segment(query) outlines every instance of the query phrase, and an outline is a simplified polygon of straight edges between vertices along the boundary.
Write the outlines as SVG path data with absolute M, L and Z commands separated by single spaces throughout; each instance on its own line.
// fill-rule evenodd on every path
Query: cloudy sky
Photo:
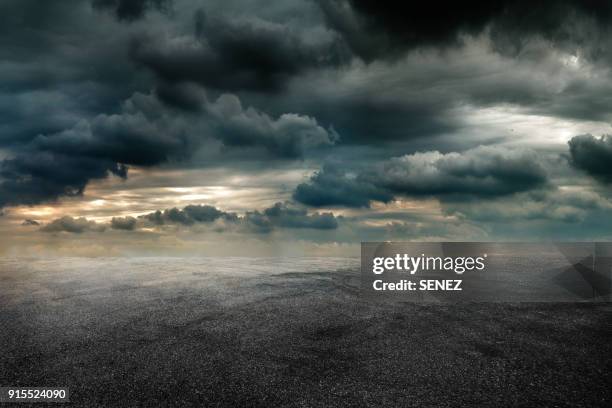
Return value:
M 217 0 L 2 0 L 0 8 L 0 253 L 7 255 L 231 254 L 242 255 L 357 255 L 360 240 L 608 240 L 612 238 L 612 65 L 612 2 L 574 0 L 425 2 L 419 5 L 381 6 L 379 1 L 339 0 Z

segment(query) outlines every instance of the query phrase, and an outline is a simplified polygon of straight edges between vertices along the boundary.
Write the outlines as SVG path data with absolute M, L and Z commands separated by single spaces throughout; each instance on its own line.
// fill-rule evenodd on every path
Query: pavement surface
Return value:
M 441 305 L 367 301 L 359 296 L 358 259 L 201 259 L 193 258 L 9 259 L 0 259 L 0 386 L 69 386 L 72 402 L 58 406 L 109 407 L 146 406 L 299 407 L 612 407 L 612 306 L 608 304 L 515 304 L 501 303 Z

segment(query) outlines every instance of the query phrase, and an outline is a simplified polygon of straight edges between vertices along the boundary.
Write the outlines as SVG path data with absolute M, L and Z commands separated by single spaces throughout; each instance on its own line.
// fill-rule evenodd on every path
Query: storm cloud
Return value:
M 573 166 L 606 183 L 612 182 L 612 135 L 603 135 L 598 138 L 588 134 L 573 137 L 568 143 L 571 162 Z
M 473 230 L 475 234 L 504 231 L 514 214 L 554 232 L 559 224 L 595 227 L 594 216 L 609 213 L 608 205 L 577 205 L 570 197 L 593 194 L 606 203 L 612 145 L 610 134 L 612 96 L 612 2 L 596 0 L 484 1 L 383 4 L 369 0 L 287 1 L 271 4 L 263 0 L 210 2 L 190 0 L 70 0 L 53 2 L 7 0 L 0 2 L 0 215 L 0 233 L 30 218 L 58 239 L 77 233 L 106 231 L 104 236 L 124 234 L 126 240 L 159 234 L 255 233 L 263 241 L 279 235 L 310 239 L 320 236 L 359 240 L 361 231 L 367 236 L 444 236 L 444 225 Z M 523 200 L 530 205 L 525 213 L 514 208 Z M 404 211 L 417 212 L 391 219 L 383 217 Z M 19 228 L 23 235 L 39 228 Z
M 120 20 L 132 21 L 142 17 L 150 9 L 155 9 L 159 11 L 167 12 L 172 4 L 172 0 L 92 0 L 92 4 L 95 8 L 111 10 L 116 16 Z
M 356 207 L 369 207 L 371 201 L 390 202 L 393 198 L 393 194 L 388 189 L 376 185 L 368 181 L 365 181 L 363 175 L 346 173 L 342 168 L 334 165 L 327 165 L 313 175 L 308 183 L 299 184 L 293 194 L 293 198 L 297 201 L 304 204 L 315 207 L 337 206 Z
M 314 148 L 334 145 L 340 137 L 332 127 L 326 129 L 319 125 L 316 119 L 308 116 L 290 113 L 283 114 L 275 120 L 266 115 L 252 108 L 244 109 L 239 99 L 232 95 L 225 94 L 220 96 L 214 104 L 209 105 L 209 111 L 215 122 L 216 133 L 226 146 L 261 146 L 273 153 L 282 157 L 300 157 L 307 151 Z
M 267 232 L 275 227 L 295 229 L 314 229 L 325 230 L 336 229 L 338 226 L 337 218 L 331 212 L 308 214 L 307 209 L 299 208 L 283 203 L 278 202 L 273 206 L 266 209 L 261 213 L 257 211 L 253 212 L 249 212 L 244 216 L 247 223 L 262 231 Z
M 0 206 L 26 204 L 31 205 L 54 200 L 62 196 L 77 196 L 82 194 L 89 180 L 104 178 L 111 174 L 122 177 L 126 177 L 126 168 L 122 165 L 108 160 L 77 156 L 66 155 L 56 152 L 27 151 L 0 162 Z
M 52 134 L 40 134 L 24 145 L 18 153 L 0 162 L 0 206 L 20 204 L 35 204 L 56 199 L 62 196 L 76 196 L 82 194 L 89 180 L 106 178 L 110 173 L 125 178 L 130 165 L 150 167 L 173 160 L 177 161 L 186 160 L 201 147 L 213 140 L 218 140 L 228 148 L 256 148 L 268 153 L 272 158 L 300 158 L 309 150 L 332 146 L 339 138 L 335 130 L 322 128 L 314 118 L 288 112 L 275 119 L 253 108 L 244 108 L 236 96 L 228 94 L 221 95 L 216 101 L 210 102 L 201 93 L 201 111 L 197 114 L 186 112 L 179 113 L 165 106 L 154 95 L 136 94 L 123 103 L 121 112 L 114 114 L 101 114 L 87 120 L 80 120 L 71 128 Z
M 341 48 L 335 41 L 335 37 L 322 35 L 308 40 L 297 31 L 286 25 L 254 19 L 250 20 L 242 19 L 232 21 L 208 15 L 201 9 L 194 13 L 193 21 L 194 31 L 193 35 L 157 38 L 148 36 L 139 39 L 132 44 L 131 55 L 133 60 L 154 72 L 162 80 L 169 83 L 194 82 L 211 88 L 235 91 L 247 90 L 277 92 L 281 90 L 289 79 L 306 70 L 338 65 L 344 60 L 348 60 L 348 55 L 343 56 Z
M 453 152 L 444 154 L 436 151 L 408 155 L 393 159 L 385 163 L 374 172 L 363 176 L 366 180 L 370 179 L 394 192 L 413 196 L 426 195 L 439 195 L 466 194 L 484 197 L 506 195 L 535 188 L 543 185 L 547 179 L 544 168 L 539 164 L 538 156 L 535 152 L 521 149 L 517 150 L 504 148 L 483 146 L 460 153 Z
M 487 197 L 502 196 L 541 187 L 547 182 L 547 176 L 534 151 L 481 146 L 464 152 L 441 153 L 437 151 L 418 153 L 394 158 L 366 169 L 362 169 L 355 174 L 344 173 L 333 167 L 325 167 L 322 171 L 315 173 L 308 183 L 298 185 L 292 197 L 298 201 L 311 206 L 327 206 L 368 207 L 371 201 L 389 202 L 397 195 L 417 197 L 437 196 L 445 199 L 464 196 Z
M 477 35 L 488 29 L 498 50 L 520 52 L 530 39 L 540 37 L 556 45 L 581 45 L 587 35 L 592 34 L 588 29 L 589 25 L 596 29 L 605 29 L 612 19 L 612 6 L 606 1 L 553 0 L 529 1 L 518 0 L 496 1 L 471 0 L 459 2 L 453 1 L 414 2 L 387 4 L 371 0 L 334 0 L 318 2 L 330 26 L 341 34 L 354 53 L 369 61 L 382 56 L 395 56 L 412 48 L 428 46 L 444 47 L 459 44 L 463 35 Z

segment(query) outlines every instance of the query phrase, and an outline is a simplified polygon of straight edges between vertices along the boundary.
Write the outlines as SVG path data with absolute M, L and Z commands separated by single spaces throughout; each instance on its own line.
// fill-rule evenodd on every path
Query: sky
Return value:
M 608 240 L 612 238 L 612 2 L 595 0 L 431 1 L 420 4 L 384 4 L 370 0 L 202 1 L 192 0 L 2 0 L 0 6 L 0 254 L 6 256 L 224 255 L 255 256 L 358 256 L 360 241 L 493 241 Z

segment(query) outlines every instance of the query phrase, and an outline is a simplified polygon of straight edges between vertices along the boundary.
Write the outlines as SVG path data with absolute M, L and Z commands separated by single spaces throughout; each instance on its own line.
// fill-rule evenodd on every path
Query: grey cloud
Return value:
M 172 128 L 162 121 L 153 123 L 140 112 L 132 113 L 127 112 L 120 115 L 100 115 L 89 122 L 84 121 L 79 123 L 73 128 L 51 135 L 41 135 L 33 141 L 33 146 L 36 150 L 57 153 L 61 152 L 76 157 L 87 157 L 104 159 L 125 164 L 150 166 L 164 162 L 170 157 L 189 149 L 190 143 L 189 135 L 183 132 L 178 128 Z
M 294 208 L 281 203 L 277 203 L 272 207 L 266 209 L 262 212 L 257 211 L 247 212 L 242 221 L 248 230 L 260 233 L 268 233 L 277 228 L 286 229 L 334 230 L 338 228 L 338 218 L 331 213 L 318 213 L 310 214 L 304 209 Z
M 85 218 L 74 218 L 68 215 L 55 220 L 40 229 L 44 232 L 60 232 L 81 233 L 87 231 L 93 231 L 102 232 L 108 227 L 114 230 L 133 231 L 148 227 L 175 226 L 191 227 L 201 224 L 217 225 L 216 231 L 233 230 L 247 232 L 268 233 L 277 228 L 284 229 L 334 230 L 338 228 L 338 218 L 330 212 L 322 213 L 309 213 L 306 209 L 297 207 L 289 203 L 278 203 L 261 211 L 248 211 L 242 216 L 232 212 L 226 212 L 209 205 L 188 205 L 181 209 L 173 208 L 153 212 L 137 217 L 113 217 L 108 225 L 96 223 Z
M 199 83 L 207 87 L 228 90 L 280 91 L 289 79 L 306 70 L 328 66 L 335 66 L 346 59 L 333 36 L 310 35 L 308 39 L 290 26 L 255 18 L 234 20 L 207 15 L 201 9 L 194 14 L 194 36 L 161 37 L 143 36 L 134 42 L 131 53 L 132 58 L 138 63 L 150 69 L 164 81 L 173 83 L 191 81 Z
M 221 218 L 232 222 L 237 220 L 237 214 L 224 212 L 212 206 L 206 205 L 189 205 L 181 209 L 176 208 L 168 209 L 147 214 L 139 217 L 156 225 L 172 224 L 191 225 L 198 223 L 211 223 Z
M 539 162 L 537 154 L 533 151 L 521 149 L 510 149 L 499 147 L 481 146 L 461 153 L 452 152 L 444 154 L 436 151 L 414 154 L 392 159 L 383 165 L 372 174 L 363 177 L 394 192 L 414 196 L 429 195 L 469 194 L 483 197 L 506 195 L 539 187 L 545 184 L 547 180 L 546 172 Z
M 568 143 L 569 144 L 570 162 L 576 168 L 582 170 L 601 181 L 608 183 L 612 182 L 612 135 L 603 135 L 597 138 L 590 134 L 586 134 L 573 137 Z
M 24 226 L 38 226 L 41 224 L 37 221 L 32 219 L 25 219 L 22 223 L 21 225 Z
M 508 239 L 523 239 L 536 240 L 540 239 L 587 240 L 601 240 L 608 236 L 611 225 L 612 201 L 601 192 L 585 187 L 574 186 L 573 188 L 543 190 L 521 193 L 514 196 L 490 200 L 484 200 L 469 202 L 442 202 L 444 213 L 461 219 L 465 219 L 482 226 L 492 236 Z
M 481 146 L 461 153 L 452 152 L 444 154 L 437 151 L 413 154 L 391 159 L 385 162 L 363 169 L 352 175 L 333 167 L 327 167 L 313 176 L 309 182 L 298 185 L 294 193 L 295 200 L 311 206 L 327 206 L 368 207 L 371 201 L 390 202 L 394 196 L 401 195 L 417 197 L 433 196 L 445 199 L 455 199 L 467 196 L 492 197 L 507 195 L 544 186 L 548 181 L 546 173 L 534 151 Z
M 92 4 L 94 8 L 111 10 L 119 20 L 133 21 L 144 16 L 148 10 L 153 9 L 164 12 L 168 12 L 172 4 L 172 0 L 92 0 Z
M 201 87 L 196 84 L 189 82 L 172 83 L 170 82 L 160 81 L 155 88 L 155 94 L 159 100 L 169 106 L 173 106 L 182 110 L 194 112 L 201 112 L 206 103 L 206 99 Z
M 304 204 L 315 207 L 337 206 L 356 207 L 369 207 L 371 201 L 390 202 L 393 198 L 393 194 L 383 187 L 381 187 L 364 180 L 362 176 L 354 174 L 348 174 L 338 166 L 328 164 L 320 171 L 315 173 L 311 178 L 309 182 L 298 185 L 293 194 L 293 198 L 297 201 Z
M 557 46 L 582 46 L 592 34 L 593 28 L 605 30 L 612 18 L 612 7 L 609 2 L 601 1 L 586 2 L 577 0 L 545 0 L 536 2 L 519 0 L 491 1 L 472 0 L 460 2 L 453 1 L 409 2 L 388 4 L 372 0 L 334 0 L 318 2 L 330 26 L 341 34 L 354 53 L 368 61 L 382 57 L 392 57 L 411 49 L 426 46 L 445 47 L 460 44 L 462 34 L 477 35 L 489 29 L 496 47 L 500 51 L 516 54 L 534 38 L 542 38 Z
M 491 52 L 486 41 L 480 38 L 467 40 L 464 47 L 440 52 L 436 50 L 421 50 L 412 52 L 396 61 L 378 61 L 367 64 L 355 63 L 341 70 L 310 74 L 301 80 L 293 82 L 286 96 L 276 99 L 275 110 L 286 109 L 314 116 L 323 124 L 331 123 L 342 136 L 342 145 L 365 145 L 380 149 L 385 147 L 396 148 L 399 143 L 409 146 L 399 151 L 414 151 L 415 144 L 420 144 L 426 149 L 465 149 L 483 142 L 473 142 L 479 130 L 479 123 L 469 123 L 469 112 L 486 113 L 486 109 L 502 111 L 509 108 L 510 112 L 555 118 L 566 118 L 581 122 L 586 120 L 608 122 L 612 120 L 610 109 L 612 82 L 608 69 L 591 65 L 578 50 L 575 56 L 560 51 L 540 42 L 531 45 L 534 56 L 523 55 L 514 59 Z M 445 137 L 449 135 L 456 136 L 441 142 L 434 137 Z M 503 139 L 504 128 L 499 133 L 491 136 Z M 457 147 L 445 145 L 450 139 Z
M 275 119 L 251 107 L 245 109 L 235 95 L 223 94 L 214 102 L 208 101 L 204 94 L 200 95 L 203 104 L 199 113 L 176 111 L 162 104 L 155 96 L 136 93 L 123 104 L 120 112 L 113 114 L 100 114 L 88 120 L 81 120 L 73 127 L 54 134 L 41 134 L 22 147 L 18 153 L 0 162 L 0 206 L 20 204 L 35 204 L 56 199 L 65 195 L 70 196 L 81 195 L 90 180 L 104 178 L 109 174 L 127 178 L 127 165 L 153 166 L 173 160 L 186 160 L 207 141 L 216 139 L 221 141 L 226 148 L 248 148 L 259 149 L 272 158 L 300 158 L 309 150 L 333 145 L 339 137 L 333 129 L 325 129 L 312 117 L 289 113 L 283 114 Z
M 274 228 L 272 223 L 269 218 L 257 211 L 247 212 L 244 218 L 244 224 L 248 230 L 259 233 L 270 233 Z
M 132 32 L 129 28 L 93 13 L 89 1 L 73 0 L 46 2 L 34 0 L 5 0 L 0 3 L 0 15 L 2 19 L 0 26 L 0 55 L 2 59 L 0 66 L 0 96 L 10 96 L 17 106 L 22 99 L 29 99 L 22 108 L 26 113 L 38 115 L 37 122 L 50 116 L 66 120 L 72 117 L 100 111 L 112 105 L 119 99 L 127 97 L 143 84 L 144 73 L 139 72 L 126 57 Z M 42 99 L 43 109 L 39 112 L 28 111 L 36 104 L 37 99 Z M 49 94 L 53 96 L 54 100 L 46 100 Z
M 219 218 L 223 217 L 228 220 L 232 221 L 236 219 L 236 215 L 234 213 L 230 213 L 224 212 L 219 210 L 214 207 L 206 205 L 187 205 L 183 210 L 187 216 L 197 222 L 212 222 Z
M 208 105 L 208 110 L 215 121 L 216 135 L 227 146 L 262 146 L 274 154 L 283 157 L 300 157 L 310 149 L 334 145 L 340 137 L 333 128 L 326 129 L 319 125 L 316 119 L 312 117 L 291 113 L 285 113 L 274 119 L 267 115 L 252 108 L 243 108 L 239 99 L 235 95 L 224 94 L 219 97 L 216 102 Z
M 345 144 L 374 145 L 406 141 L 438 135 L 455 131 L 461 127 L 460 121 L 452 115 L 451 110 L 459 98 L 454 98 L 450 95 L 440 96 L 423 91 L 430 86 L 426 83 L 420 84 L 421 90 L 415 95 L 406 94 L 394 100 L 393 93 L 403 86 L 403 80 L 385 90 L 386 83 L 377 81 L 384 78 L 375 76 L 350 84 L 351 90 L 332 82 L 316 84 L 317 88 L 310 85 L 311 90 L 306 90 L 305 104 L 295 109 L 318 118 L 324 123 L 331 123 L 343 137 L 341 141 Z M 384 71 L 384 65 L 372 71 Z M 297 103 L 302 104 L 300 97 L 296 95 Z M 313 97 L 310 92 L 320 93 Z M 295 101 L 288 101 L 289 105 L 296 103 Z
M 295 228 L 330 229 L 336 229 L 338 225 L 337 219 L 331 212 L 323 213 L 308 214 L 306 209 L 293 207 L 287 204 L 278 202 L 273 206 L 264 210 L 263 215 L 269 219 L 273 225 L 283 228 Z
M 338 227 L 337 218 L 331 213 L 320 213 L 308 214 L 307 210 L 280 202 L 262 211 L 247 211 L 244 216 L 240 216 L 235 213 L 228 213 L 208 205 L 190 205 L 180 209 L 175 208 L 158 211 L 139 217 L 155 225 L 175 224 L 189 226 L 201 223 L 212 223 L 218 220 L 223 220 L 230 226 L 238 227 L 243 226 L 250 230 L 254 230 L 258 232 L 269 232 L 276 228 L 303 229 L 334 229 Z
M 591 191 L 567 191 L 552 190 L 528 192 L 519 194 L 515 197 L 495 200 L 475 202 L 443 202 L 444 211 L 449 214 L 464 217 L 475 222 L 481 222 L 489 225 L 525 221 L 537 222 L 542 221 L 550 221 L 557 223 L 578 224 L 584 221 L 590 214 L 599 212 L 612 210 L 612 204 L 606 199 Z
M 115 106 L 117 100 L 133 93 L 140 76 L 125 57 L 129 32 L 106 22 L 93 12 L 89 3 L 81 0 L 69 0 L 57 2 L 41 2 L 29 0 L 7 0 L 0 3 L 1 24 L 0 29 L 0 112 L 0 147 L 4 153 L 0 161 L 0 206 L 38 203 L 52 201 L 63 195 L 80 195 L 90 180 L 103 178 L 112 173 L 125 177 L 126 168 L 107 154 L 82 154 L 74 145 L 59 146 L 59 141 L 43 145 L 40 139 L 50 135 L 59 135 L 71 129 L 80 130 L 78 123 L 86 123 L 100 112 Z
M 90 180 L 104 178 L 111 174 L 125 177 L 126 171 L 125 166 L 103 159 L 64 155 L 58 152 L 27 151 L 0 162 L 0 206 L 27 204 L 31 205 L 54 200 L 61 196 L 76 196 L 82 194 L 85 187 Z
M 83 193 L 90 181 L 114 175 L 125 178 L 131 166 L 222 166 L 230 172 L 246 172 L 245 157 L 265 168 L 281 163 L 289 170 L 317 167 L 328 160 L 341 164 L 326 166 L 294 191 L 295 200 L 313 207 L 340 206 L 367 208 L 372 201 L 388 202 L 400 196 L 440 198 L 442 205 L 495 201 L 501 207 L 517 193 L 548 187 L 539 156 L 493 148 L 470 151 L 492 133 L 494 143 L 511 141 L 499 124 L 486 128 L 508 109 L 508 123 L 525 117 L 568 118 L 589 132 L 600 132 L 589 121 L 610 122 L 611 80 L 609 71 L 611 2 L 563 0 L 485 2 L 481 1 L 390 4 L 358 0 L 286 3 L 263 7 L 265 2 L 202 2 L 205 12 L 197 10 L 198 2 L 153 0 L 67 0 L 63 1 L 3 0 L 0 7 L 0 206 L 42 203 Z M 248 216 L 229 215 L 218 209 L 170 209 L 136 220 L 135 232 L 145 225 L 214 226 L 270 231 L 284 227 L 296 235 L 324 234 L 321 229 L 344 224 L 335 218 L 283 204 L 281 208 L 248 212 Z M 608 183 L 609 138 L 580 137 L 570 142 L 570 156 L 573 166 Z M 586 212 L 604 210 L 561 204 L 551 207 L 551 222 L 583 219 Z M 560 123 L 545 140 L 533 135 L 528 143 L 549 143 Z M 114 227 L 132 228 L 130 219 L 118 218 Z M 556 178 L 550 182 L 579 184 L 585 180 Z M 534 219 L 550 210 L 541 205 L 532 212 Z M 553 178 L 566 168 L 548 166 Z M 417 151 L 427 152 L 390 158 Z
M 94 221 L 89 220 L 83 217 L 79 218 L 74 218 L 70 216 L 64 216 L 64 217 L 54 220 L 50 223 L 40 228 L 41 231 L 51 233 L 66 232 L 79 234 L 89 231 L 100 232 L 105 230 L 105 226 L 98 224 Z
M 113 217 L 110 224 L 110 228 L 117 230 L 123 230 L 130 231 L 135 229 L 137 225 L 137 219 L 128 215 L 127 217 Z

